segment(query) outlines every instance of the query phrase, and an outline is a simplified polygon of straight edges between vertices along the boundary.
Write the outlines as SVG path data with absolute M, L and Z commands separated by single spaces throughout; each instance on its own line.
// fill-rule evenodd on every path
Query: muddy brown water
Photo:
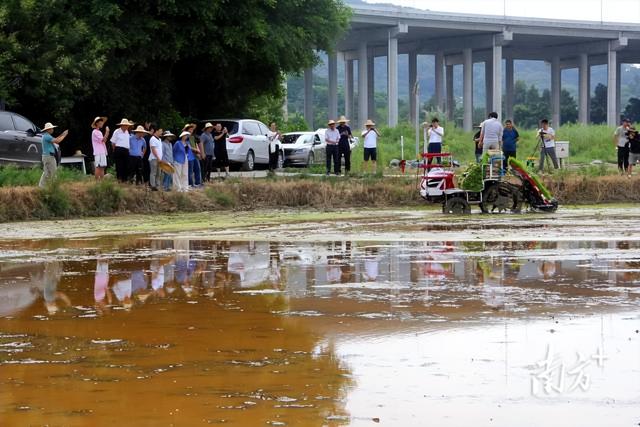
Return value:
M 637 425 L 640 421 L 640 243 L 634 240 L 590 241 L 373 241 L 341 240 L 324 242 L 166 238 L 166 236 L 0 242 L 0 426 L 200 425 L 389 426 Z

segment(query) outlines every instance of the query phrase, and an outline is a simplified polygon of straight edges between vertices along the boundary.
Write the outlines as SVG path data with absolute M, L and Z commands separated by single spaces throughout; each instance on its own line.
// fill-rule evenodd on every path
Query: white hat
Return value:
M 187 135 L 191 135 L 191 133 L 187 131 L 183 131 L 180 135 L 179 138 L 183 138 L 182 137 Z
M 208 128 L 212 128 L 214 127 L 213 124 L 212 124 L 209 122 L 207 122 L 203 128 L 203 130 L 206 130 Z
M 101 121 L 105 122 L 107 121 L 107 117 L 105 116 L 97 116 L 93 121 L 91 125 L 91 127 L 95 126 L 96 122 Z
M 135 133 L 144 133 L 149 134 L 149 132 L 145 130 L 143 126 L 142 125 L 138 125 L 138 127 L 132 132 Z
M 121 126 L 125 125 L 128 126 L 132 126 L 135 124 L 124 118 L 123 118 L 120 123 L 117 124 L 117 126 Z
M 328 125 L 331 126 L 329 125 L 334 125 L 337 123 L 333 120 L 329 120 Z
M 172 137 L 175 136 L 171 131 L 167 130 L 163 133 L 162 137 L 164 138 L 168 137 Z
M 350 121 L 350 120 L 347 119 L 345 115 L 341 116 L 339 120 L 336 122 L 341 123 L 346 123 Z
M 368 119 L 365 124 L 365 126 L 375 126 L 375 124 L 372 120 Z
M 48 122 L 47 122 L 42 130 L 45 131 L 58 127 L 59 126 L 54 126 L 52 123 Z

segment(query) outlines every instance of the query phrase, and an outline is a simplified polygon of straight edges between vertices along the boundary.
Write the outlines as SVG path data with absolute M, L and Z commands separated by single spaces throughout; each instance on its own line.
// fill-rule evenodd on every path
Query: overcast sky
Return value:
M 600 21 L 640 23 L 640 0 L 364 0 L 370 3 L 389 3 L 422 9 L 451 12 L 517 16 Z

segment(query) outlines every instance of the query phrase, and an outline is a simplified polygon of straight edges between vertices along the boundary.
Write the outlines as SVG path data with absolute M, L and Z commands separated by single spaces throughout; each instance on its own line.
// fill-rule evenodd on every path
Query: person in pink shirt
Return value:
M 104 135 L 101 130 L 103 127 L 107 119 L 106 117 L 96 117 L 91 126 L 93 129 L 91 137 L 94 157 L 95 175 L 96 180 L 101 180 L 104 176 L 104 172 L 107 166 L 107 153 L 106 142 L 109 136 L 109 127 L 106 127 Z

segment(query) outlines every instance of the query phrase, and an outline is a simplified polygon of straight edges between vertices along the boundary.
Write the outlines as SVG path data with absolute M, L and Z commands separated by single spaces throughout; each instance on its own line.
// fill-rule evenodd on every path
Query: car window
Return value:
M 261 135 L 259 127 L 257 123 L 248 121 L 247 122 L 243 122 L 243 134 L 254 135 L 254 136 Z
M 301 135 L 297 134 L 288 134 L 283 136 L 283 144 L 294 144 L 299 137 Z
M 313 143 L 313 139 L 314 135 L 306 135 L 304 142 L 306 144 L 311 144 Z
M 314 137 L 314 143 L 318 143 L 317 144 L 321 143 L 320 136 L 317 134 L 315 134 Z
M 15 125 L 15 129 L 19 131 L 25 132 L 30 129 L 34 131 L 36 130 L 34 124 L 20 115 L 15 114 L 14 116 L 13 114 L 13 120 Z
M 269 129 L 263 123 L 259 122 L 258 123 L 258 124 L 261 136 L 262 135 L 269 135 Z
M 0 113 L 0 131 L 12 131 L 14 130 L 14 126 L 11 117 L 11 115 L 7 113 Z

